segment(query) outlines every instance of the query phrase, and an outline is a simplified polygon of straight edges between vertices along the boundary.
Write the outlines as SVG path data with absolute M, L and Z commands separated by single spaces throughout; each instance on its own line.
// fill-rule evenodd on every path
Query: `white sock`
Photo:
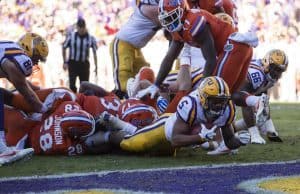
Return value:
M 259 131 L 257 126 L 253 126 L 248 129 L 249 132 L 251 137 L 253 137 L 255 134 L 259 134 Z
M 5 137 L 5 132 L 4 131 L 0 131 L 0 153 L 3 153 L 7 148 Z
M 109 138 L 111 133 L 112 132 L 108 131 L 104 133 L 104 141 L 105 143 L 109 142 Z
M 258 102 L 260 97 L 252 95 L 251 95 L 246 98 L 246 102 L 247 106 L 255 107 L 256 106 Z
M 114 128 L 120 129 L 130 134 L 133 134 L 137 129 L 137 127 L 116 117 L 115 116 L 111 116 L 110 118 L 110 122 Z
M 275 128 L 273 123 L 272 119 L 268 119 L 264 124 L 264 125 L 260 127 L 260 129 L 262 132 L 262 133 L 266 134 L 267 132 L 272 133 L 276 133 L 274 134 L 278 135 L 278 133 Z
M 16 146 L 16 148 L 20 150 L 20 149 L 24 149 L 25 148 L 25 144 L 28 137 L 27 133 L 26 135 L 21 138 L 18 142 Z

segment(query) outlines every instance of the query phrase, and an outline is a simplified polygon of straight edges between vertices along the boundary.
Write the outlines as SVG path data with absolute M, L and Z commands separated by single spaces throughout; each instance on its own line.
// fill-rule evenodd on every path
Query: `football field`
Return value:
M 283 181 L 282 186 L 289 186 L 290 190 L 279 189 L 279 191 L 288 191 L 292 193 L 300 192 L 299 187 L 295 187 L 300 181 L 300 104 L 277 104 L 271 104 L 271 116 L 283 143 L 276 143 L 268 141 L 266 145 L 250 145 L 240 148 L 237 155 L 213 156 L 206 155 L 206 151 L 200 149 L 186 148 L 180 150 L 175 157 L 160 157 L 117 155 L 81 156 L 77 157 L 57 156 L 34 156 L 30 161 L 23 161 L 7 166 L 0 167 L 0 193 L 44 192 L 55 191 L 59 193 L 67 193 L 73 190 L 79 193 L 85 192 L 92 193 L 131 193 L 135 192 L 166 193 L 223 193 L 243 193 L 260 191 L 260 186 L 267 189 L 273 188 L 272 184 L 266 183 L 267 187 L 261 182 L 278 178 Z

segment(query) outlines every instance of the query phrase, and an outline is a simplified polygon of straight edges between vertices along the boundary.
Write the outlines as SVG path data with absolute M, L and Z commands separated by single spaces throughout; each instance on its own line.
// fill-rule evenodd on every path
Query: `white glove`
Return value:
M 238 133 L 238 137 L 240 141 L 243 145 L 249 144 L 250 142 L 251 137 L 249 132 L 245 130 L 240 130 L 242 131 L 236 132 Z
M 99 116 L 95 118 L 95 123 L 104 124 L 108 124 L 108 123 L 110 120 L 110 118 L 112 115 L 106 111 L 102 112 Z
M 136 95 L 137 98 L 141 98 L 147 95 L 147 93 L 148 95 L 149 93 L 152 100 L 159 91 L 159 88 L 154 84 L 153 84 L 147 88 L 144 89 L 139 91 Z
M 31 114 L 27 114 L 29 115 L 25 118 L 27 119 L 35 121 L 42 121 L 43 114 L 41 113 L 33 113 Z
M 203 124 L 201 124 L 202 129 L 201 130 L 199 134 L 198 135 L 203 139 L 208 140 L 212 140 L 216 135 L 215 131 L 217 127 L 216 125 L 211 128 L 212 129 L 207 129 L 205 125 Z
M 43 102 L 42 107 L 40 111 L 40 113 L 44 113 L 48 111 L 49 109 L 49 107 L 44 103 Z

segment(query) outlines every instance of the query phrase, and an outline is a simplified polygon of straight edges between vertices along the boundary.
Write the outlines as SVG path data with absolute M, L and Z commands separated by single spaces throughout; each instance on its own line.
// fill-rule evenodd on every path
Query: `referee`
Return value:
M 79 18 L 76 24 L 77 30 L 78 31 L 70 33 L 63 44 L 62 53 L 64 62 L 63 67 L 64 70 L 68 69 L 69 77 L 69 86 L 72 91 L 77 92 L 76 83 L 76 79 L 78 75 L 81 84 L 82 81 L 89 81 L 90 70 L 89 55 L 89 48 L 91 47 L 93 51 L 94 60 L 95 66 L 94 72 L 97 77 L 97 53 L 96 55 L 97 45 L 94 36 L 90 35 L 87 30 L 85 21 L 83 18 Z M 67 61 L 66 55 L 66 51 L 69 47 L 69 56 Z

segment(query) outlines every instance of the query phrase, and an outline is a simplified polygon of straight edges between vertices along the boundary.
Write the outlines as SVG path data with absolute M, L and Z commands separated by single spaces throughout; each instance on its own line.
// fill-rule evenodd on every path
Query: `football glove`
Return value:
M 238 138 L 243 145 L 249 144 L 250 142 L 251 137 L 249 132 L 245 130 L 242 130 L 238 132 L 237 133 Z
M 140 99 L 141 98 L 142 98 L 147 95 L 148 95 L 149 93 L 152 100 L 159 91 L 158 85 L 157 87 L 155 84 L 153 84 L 147 88 L 144 89 L 139 91 L 136 96 L 136 97 Z
M 201 124 L 202 129 L 201 129 L 200 133 L 197 134 L 203 139 L 207 141 L 210 140 L 211 140 L 216 136 L 216 132 L 214 131 L 218 128 L 217 127 L 216 125 L 209 129 L 208 130 L 204 124 Z

